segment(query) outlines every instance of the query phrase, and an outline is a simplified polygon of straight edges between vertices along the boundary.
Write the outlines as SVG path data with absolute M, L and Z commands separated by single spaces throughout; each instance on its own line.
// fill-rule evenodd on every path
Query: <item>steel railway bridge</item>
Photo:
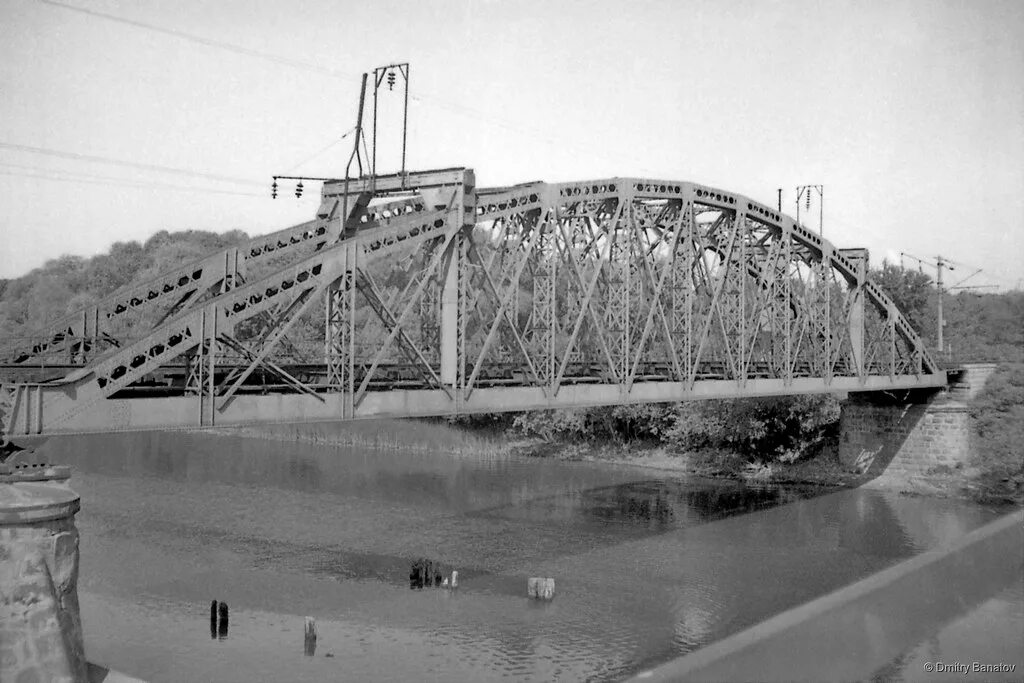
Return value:
M 0 441 L 11 444 L 57 434 L 452 414 L 770 395 L 944 387 L 947 378 L 892 301 L 867 276 L 867 251 L 836 247 L 772 208 L 732 192 L 688 182 L 625 178 L 552 184 L 537 182 L 502 188 L 477 189 L 472 169 L 458 168 L 325 182 L 315 220 L 207 256 L 142 284 L 131 285 L 5 349 L 0 390 Z

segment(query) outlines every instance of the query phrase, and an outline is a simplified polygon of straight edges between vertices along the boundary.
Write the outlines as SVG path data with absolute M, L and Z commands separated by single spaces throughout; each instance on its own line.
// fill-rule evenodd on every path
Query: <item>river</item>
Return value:
M 253 681 L 402 680 L 437 681 L 617 679 L 702 646 L 964 534 L 998 516 L 999 512 L 959 501 L 911 497 L 875 490 L 756 486 L 683 477 L 635 467 L 544 459 L 370 450 L 192 433 L 157 433 L 52 439 L 38 455 L 74 467 L 72 486 L 82 495 L 80 596 L 88 657 L 95 662 L 150 681 Z M 410 564 L 422 557 L 459 572 L 459 589 L 410 588 Z M 554 577 L 557 595 L 549 604 L 526 599 L 527 578 Z M 303 617 L 315 617 L 319 634 L 314 654 L 305 654 Z M 215 599 L 230 606 L 227 625 L 211 624 L 210 605 Z

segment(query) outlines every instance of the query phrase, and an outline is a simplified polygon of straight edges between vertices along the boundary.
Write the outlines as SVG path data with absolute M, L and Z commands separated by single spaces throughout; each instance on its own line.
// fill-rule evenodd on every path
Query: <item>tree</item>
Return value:
M 873 269 L 869 276 L 893 301 L 912 326 L 923 338 L 930 339 L 934 336 L 935 324 L 934 301 L 936 291 L 929 276 L 919 271 L 909 270 L 884 261 L 881 269 Z
M 966 361 L 999 361 L 1024 362 L 1024 292 L 982 293 L 975 291 L 962 291 L 945 299 L 944 316 L 948 322 L 945 329 L 945 334 L 956 358 Z

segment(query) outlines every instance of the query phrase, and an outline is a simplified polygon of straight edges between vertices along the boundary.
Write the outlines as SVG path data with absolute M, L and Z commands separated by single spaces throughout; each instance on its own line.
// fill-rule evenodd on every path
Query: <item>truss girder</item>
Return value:
M 135 337 L 156 327 L 183 310 L 193 308 L 211 296 L 225 292 L 241 284 L 252 275 L 254 267 L 272 259 L 280 266 L 345 237 L 353 226 L 364 228 L 394 217 L 425 210 L 420 197 L 395 199 L 367 207 L 370 197 L 366 194 L 353 202 L 347 219 L 343 223 L 338 200 L 325 201 L 319 210 L 317 218 L 280 231 L 254 237 L 239 246 L 228 248 L 160 274 L 145 282 L 124 287 L 85 308 L 65 316 L 3 350 L 0 355 L 14 363 L 37 363 L 47 360 L 61 359 L 71 363 L 83 365 L 122 345 L 125 323 L 142 318 L 144 326 L 131 330 Z
M 334 231 L 313 252 L 247 283 L 223 251 L 201 262 L 225 264 L 202 294 L 171 308 L 147 336 L 91 362 L 55 383 L 3 386 L 0 403 L 5 438 L 78 430 L 152 428 L 151 406 L 193 401 L 189 419 L 169 416 L 167 426 L 413 415 L 697 398 L 943 385 L 945 380 L 914 331 L 884 293 L 865 277 L 865 268 L 784 215 L 740 195 L 692 183 L 619 178 L 577 183 L 529 183 L 515 187 L 475 190 L 472 170 L 449 169 L 324 186 L 324 202 L 315 224 Z M 308 336 L 311 314 L 322 333 L 315 359 L 297 364 L 299 328 Z M 253 242 L 250 251 L 292 240 L 285 231 Z M 352 209 L 344 222 L 324 223 L 341 202 Z M 154 393 L 152 377 L 168 377 L 165 389 Z M 169 369 L 184 367 L 180 388 Z

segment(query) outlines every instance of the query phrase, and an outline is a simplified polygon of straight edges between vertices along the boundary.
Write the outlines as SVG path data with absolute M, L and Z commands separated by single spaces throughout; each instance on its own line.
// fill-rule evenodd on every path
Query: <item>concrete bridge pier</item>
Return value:
M 982 387 L 995 368 L 992 364 L 967 365 L 955 375 L 948 389 L 936 391 L 928 390 L 896 392 L 851 392 L 841 408 L 839 458 L 844 466 L 868 476 L 880 484 L 908 484 L 968 466 L 972 452 L 968 403 Z
M 80 506 L 79 496 L 67 486 L 71 468 L 40 465 L 0 465 L 0 681 L 86 681 L 87 673 L 77 592 L 80 538 L 73 519 Z

